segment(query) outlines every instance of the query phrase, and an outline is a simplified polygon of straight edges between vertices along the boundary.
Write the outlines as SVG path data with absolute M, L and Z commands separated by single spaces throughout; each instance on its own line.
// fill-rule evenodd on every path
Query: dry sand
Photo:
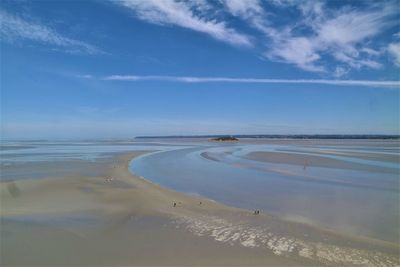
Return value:
M 355 265 L 370 266 L 399 266 L 399 245 L 370 239 L 345 236 L 326 230 L 308 226 L 304 224 L 285 221 L 266 214 L 254 215 L 252 211 L 233 208 L 208 200 L 194 197 L 163 188 L 129 172 L 128 167 L 130 160 L 141 153 L 131 153 L 118 156 L 102 164 L 105 170 L 103 175 L 93 176 L 74 175 L 62 178 L 30 179 L 21 181 L 0 183 L 1 217 L 0 266 L 189 266 L 331 266 Z M 178 206 L 173 207 L 174 201 Z

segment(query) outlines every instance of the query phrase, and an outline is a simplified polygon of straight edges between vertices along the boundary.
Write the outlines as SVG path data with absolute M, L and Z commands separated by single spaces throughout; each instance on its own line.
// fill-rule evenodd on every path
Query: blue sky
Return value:
M 200 0 L 184 1 L 150 0 L 128 0 L 122 1 L 0 1 L 1 73 L 1 137 L 5 139 L 33 138 L 127 138 L 139 135 L 244 134 L 399 134 L 400 85 L 399 81 L 400 47 L 399 1 L 301 1 L 279 0 L 264 1 L 250 0 Z

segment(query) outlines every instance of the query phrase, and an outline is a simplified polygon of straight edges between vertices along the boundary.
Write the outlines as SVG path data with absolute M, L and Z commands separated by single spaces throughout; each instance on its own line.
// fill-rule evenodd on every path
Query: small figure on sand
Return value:
M 199 205 L 202 205 L 202 202 L 200 200 Z
M 259 210 L 255 210 L 254 213 L 254 215 L 258 215 L 260 211 Z
M 173 207 L 176 207 L 176 202 L 174 202 L 173 205 Z

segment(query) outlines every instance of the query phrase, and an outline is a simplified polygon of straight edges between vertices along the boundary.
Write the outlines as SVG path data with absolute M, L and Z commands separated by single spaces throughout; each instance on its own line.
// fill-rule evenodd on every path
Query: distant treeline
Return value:
M 231 136 L 220 136 L 222 137 L 217 137 L 209 139 L 209 140 L 214 141 L 239 141 L 239 139 L 235 137 Z
M 282 139 L 400 139 L 400 135 L 345 135 L 347 134 L 339 135 L 325 135 L 321 134 L 311 135 L 271 135 L 265 134 L 267 135 L 229 135 L 236 138 L 252 138 L 256 139 L 259 138 Z M 149 139 L 154 138 L 152 139 L 161 138 L 171 139 L 186 138 L 208 138 L 206 139 L 213 138 L 221 138 L 227 135 L 192 135 L 190 136 L 138 136 L 134 139 Z

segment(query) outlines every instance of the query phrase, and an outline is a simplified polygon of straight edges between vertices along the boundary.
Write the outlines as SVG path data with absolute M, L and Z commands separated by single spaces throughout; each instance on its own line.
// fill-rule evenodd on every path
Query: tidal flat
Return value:
M 192 141 L 173 140 L 146 143 L 124 142 L 33 144 L 16 149 L 1 150 L 0 214 L 1 220 L 1 266 L 141 266 L 145 265 L 172 266 L 354 266 L 399 266 L 398 186 L 398 141 L 386 141 L 350 146 L 336 141 L 328 147 L 319 141 L 277 144 L 275 140 L 258 143 L 244 140 L 234 144 L 214 144 L 206 140 Z M 349 160 L 336 157 L 341 153 L 350 153 Z M 367 204 L 373 201 L 383 201 L 373 206 Z M 253 213 L 255 209 L 262 211 L 258 216 Z M 326 157 L 317 161 L 312 157 Z M 337 166 L 337 161 L 347 162 Z

